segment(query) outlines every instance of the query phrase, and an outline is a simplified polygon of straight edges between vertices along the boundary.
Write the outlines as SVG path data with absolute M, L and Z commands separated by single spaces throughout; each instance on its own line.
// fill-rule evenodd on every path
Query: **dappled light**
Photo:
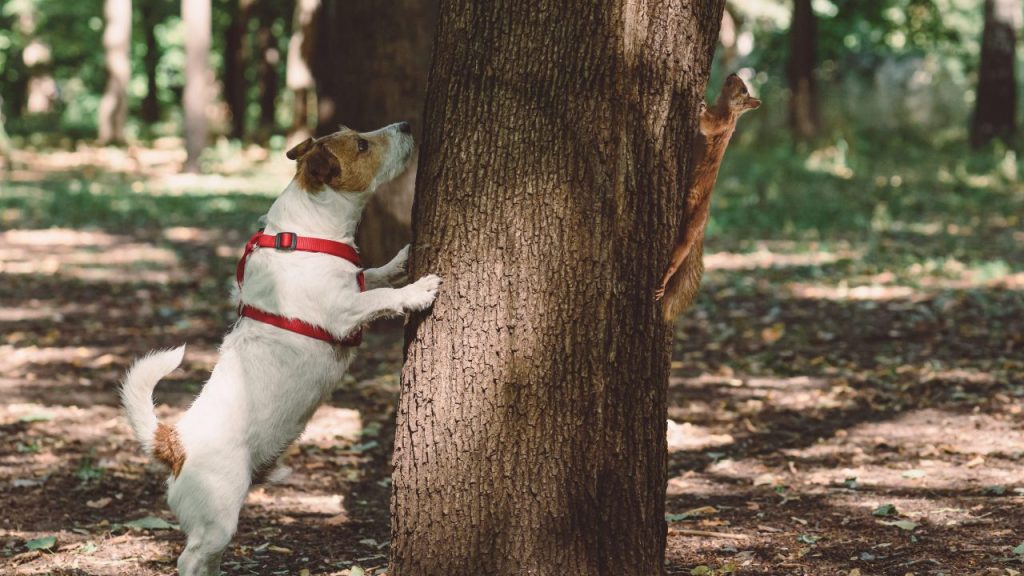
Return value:
M 656 505 L 642 519 L 667 536 L 663 575 L 1018 576 L 1024 572 L 1024 172 L 1019 119 L 1019 80 L 1021 0 L 610 2 L 577 7 L 615 33 L 544 20 L 566 8 L 557 2 L 479 10 L 468 1 L 379 3 L 351 0 L 273 2 L 0 0 L 0 535 L 0 575 L 173 575 L 185 540 L 166 500 L 168 468 L 142 452 L 122 412 L 119 388 L 128 366 L 150 351 L 186 345 L 185 361 L 153 391 L 160 422 L 178 423 L 209 378 L 239 311 L 229 299 L 243 245 L 316 146 L 341 123 L 363 130 L 402 120 L 418 146 L 405 173 L 370 199 L 354 244 L 369 269 L 411 242 L 413 258 L 401 274 L 421 276 L 448 261 L 435 310 L 371 324 L 348 372 L 279 461 L 292 473 L 252 487 L 221 565 L 224 575 L 384 576 L 407 526 L 391 516 L 404 489 L 427 533 L 452 523 L 491 557 L 508 542 L 539 543 L 586 567 L 606 560 L 577 552 L 575 539 L 614 548 L 597 528 L 632 532 L 619 515 L 665 487 L 665 531 Z M 657 324 L 653 288 L 672 250 L 696 230 L 703 269 L 696 301 L 671 325 Z M 629 375 L 631 388 L 583 377 L 565 386 L 540 371 L 610 374 L 640 358 L 655 359 Z M 716 39 L 711 28 L 689 30 L 689 20 L 710 12 L 721 24 L 712 62 L 686 51 Z M 696 171 L 713 192 L 706 224 L 693 207 Z M 440 499 L 467 477 L 482 503 Z M 441 251 L 437 246 L 469 231 L 482 249 Z M 550 445 L 493 446 L 492 439 L 534 435 Z M 316 206 L 350 191 L 312 190 L 299 196 Z M 551 508 L 536 527 L 517 524 L 533 505 Z M 704 163 L 724 136 L 728 149 L 710 176 Z M 560 454 L 579 429 L 588 453 Z M 493 13 L 519 10 L 494 30 L 481 26 Z M 638 458 L 659 440 L 664 424 L 667 455 Z M 610 485 L 636 480 L 622 499 L 606 498 Z M 591 38 L 608 53 L 576 62 Z M 484 359 L 475 375 L 452 370 L 467 358 Z M 729 81 L 744 85 L 719 105 L 714 99 Z M 586 342 L 576 350 L 566 335 L 580 327 Z M 418 381 L 407 370 L 435 355 Z M 555 475 L 595 456 L 599 465 Z M 548 574 L 525 560 L 517 573 Z M 507 35 L 515 27 L 528 18 L 530 34 Z M 426 474 L 454 483 L 435 490 Z M 451 25 L 459 6 L 473 17 Z M 430 417 L 407 420 L 414 407 Z

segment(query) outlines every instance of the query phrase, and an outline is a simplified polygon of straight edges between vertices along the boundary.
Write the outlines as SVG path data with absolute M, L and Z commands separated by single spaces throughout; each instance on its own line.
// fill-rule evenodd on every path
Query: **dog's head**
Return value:
M 297 177 L 299 184 L 305 191 L 316 194 L 324 190 L 362 194 L 372 192 L 381 184 L 398 176 L 407 165 L 413 146 L 411 130 L 407 122 L 399 122 L 371 132 L 361 133 L 345 127 L 334 133 L 317 139 L 310 138 L 298 144 L 287 152 L 287 157 L 297 161 Z

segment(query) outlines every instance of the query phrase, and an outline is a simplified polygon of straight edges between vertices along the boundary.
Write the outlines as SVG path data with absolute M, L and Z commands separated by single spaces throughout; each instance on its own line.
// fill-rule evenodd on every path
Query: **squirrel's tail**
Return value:
M 184 355 L 185 345 L 178 348 L 153 352 L 134 363 L 127 373 L 121 387 L 121 399 L 131 428 L 147 454 L 155 456 L 169 466 L 176 476 L 183 463 L 185 455 L 176 431 L 173 426 L 159 423 L 154 410 L 152 394 L 157 383 L 181 364 Z
M 663 315 L 666 321 L 671 322 L 681 313 L 690 307 L 697 297 L 700 287 L 704 269 L 703 262 L 703 238 L 699 238 L 683 263 L 668 282 L 662 302 Z

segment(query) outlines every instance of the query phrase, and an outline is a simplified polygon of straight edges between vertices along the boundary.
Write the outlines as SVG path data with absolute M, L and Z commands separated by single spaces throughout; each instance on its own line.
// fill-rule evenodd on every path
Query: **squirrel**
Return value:
M 669 322 L 692 304 L 699 290 L 703 271 L 703 241 L 710 208 L 711 197 L 721 163 L 739 117 L 746 111 L 758 108 L 761 104 L 760 100 L 751 96 L 744 82 L 735 74 L 731 74 L 726 79 L 716 102 L 710 109 L 702 99 L 700 106 L 696 159 L 685 199 L 683 225 L 680 239 L 672 253 L 670 262 L 655 292 L 655 300 L 662 301 L 663 315 Z

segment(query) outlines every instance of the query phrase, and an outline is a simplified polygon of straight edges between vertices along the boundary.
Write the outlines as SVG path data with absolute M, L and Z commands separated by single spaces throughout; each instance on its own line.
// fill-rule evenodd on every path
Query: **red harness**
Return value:
M 247 243 L 243 254 L 236 268 L 236 280 L 240 290 L 244 279 L 245 266 L 249 257 L 258 247 L 271 248 L 281 251 L 301 251 L 327 254 L 346 259 L 361 268 L 361 263 L 359 255 L 355 248 L 343 243 L 319 238 L 302 237 L 290 232 L 282 232 L 275 235 L 264 234 L 261 229 L 251 237 Z M 362 341 L 362 327 L 342 340 L 336 338 L 323 328 L 298 319 L 280 316 L 240 302 L 238 311 L 239 317 L 246 317 L 309 337 L 327 342 L 344 346 L 359 346 Z M 365 291 L 365 283 L 364 272 L 359 270 L 357 277 L 360 292 Z

